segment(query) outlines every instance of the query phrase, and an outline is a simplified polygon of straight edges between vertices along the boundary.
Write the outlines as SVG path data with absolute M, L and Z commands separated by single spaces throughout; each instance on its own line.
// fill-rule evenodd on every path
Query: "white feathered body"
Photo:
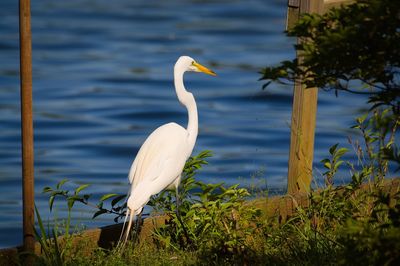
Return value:
M 129 174 L 129 181 L 131 184 L 130 199 L 129 197 L 130 204 L 136 215 L 140 213 L 143 206 L 147 203 L 151 196 L 157 194 L 167 187 L 175 188 L 179 185 L 180 177 L 186 161 L 192 153 L 193 147 L 189 141 L 189 134 L 187 130 L 181 126 L 175 123 L 168 123 L 156 129 L 146 140 L 141 147 L 131 167 Z

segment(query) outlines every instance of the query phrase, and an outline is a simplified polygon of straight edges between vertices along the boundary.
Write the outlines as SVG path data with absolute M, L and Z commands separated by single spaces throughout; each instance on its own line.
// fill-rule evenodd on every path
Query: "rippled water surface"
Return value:
M 292 95 L 291 89 L 274 85 L 267 91 L 262 91 L 258 72 L 261 67 L 293 57 L 292 40 L 283 35 L 286 12 L 286 0 L 229 0 L 155 1 L 133 0 L 108 1 L 104 0 L 74 0 L 64 1 L 42 0 L 32 2 L 34 125 L 35 131 L 35 175 L 36 203 L 44 217 L 48 216 L 47 197 L 41 194 L 42 187 L 49 185 L 53 186 L 63 178 L 69 178 L 72 187 L 84 183 L 92 183 L 88 191 L 96 196 L 112 192 L 124 194 L 127 190 L 126 177 L 132 160 L 147 135 L 161 124 L 174 121 L 186 126 L 187 112 L 177 101 L 172 82 L 173 64 L 180 55 L 189 55 L 216 71 L 217 77 L 188 73 L 185 77 L 186 87 L 195 95 L 198 106 L 200 130 L 194 153 L 206 149 L 213 150 L 214 156 L 198 177 L 207 182 L 240 183 L 244 186 L 255 186 L 261 189 L 285 189 L 287 165 Z M 0 5 L 0 203 L 0 247 L 12 246 L 21 243 L 21 192 L 18 35 L 18 0 L 1 0 Z M 328 147 L 337 142 L 346 143 L 347 130 L 365 100 L 351 94 L 336 98 L 330 93 L 321 93 L 319 99 L 315 159 L 318 178 L 319 161 L 326 156 Z M 111 217 L 90 221 L 88 209 L 77 207 L 76 219 L 91 227 L 112 223 Z M 62 218 L 65 214 L 64 204 L 58 204 L 54 216 Z

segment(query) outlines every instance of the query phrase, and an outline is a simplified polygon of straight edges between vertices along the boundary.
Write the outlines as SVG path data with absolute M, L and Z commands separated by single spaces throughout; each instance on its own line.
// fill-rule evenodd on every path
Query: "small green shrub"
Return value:
M 181 203 L 176 211 L 176 200 L 174 192 L 167 191 L 152 199 L 151 205 L 155 208 L 169 217 L 165 225 L 157 229 L 154 234 L 157 245 L 166 248 L 171 248 L 175 250 L 195 250 L 219 260 L 238 258 L 247 259 L 252 255 L 254 235 L 261 231 L 260 217 L 262 211 L 244 202 L 249 195 L 246 189 L 240 188 L 236 185 L 227 188 L 220 184 L 206 184 L 195 180 L 194 176 L 197 170 L 206 163 L 205 159 L 211 155 L 206 151 L 188 160 L 184 172 L 179 196 Z

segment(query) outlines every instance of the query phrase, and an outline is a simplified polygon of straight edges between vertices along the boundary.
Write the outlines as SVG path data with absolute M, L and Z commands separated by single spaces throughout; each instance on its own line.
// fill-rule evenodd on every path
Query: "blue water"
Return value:
M 114 1 L 98 0 L 74 0 L 64 1 L 42 0 L 32 2 L 34 125 L 35 133 L 35 175 L 36 203 L 44 217 L 65 217 L 65 204 L 57 204 L 55 213 L 49 215 L 46 196 L 41 194 L 42 187 L 49 185 L 53 186 L 63 178 L 69 178 L 71 189 L 84 182 L 93 184 L 87 191 L 97 196 L 107 193 L 125 193 L 127 189 L 127 173 L 137 151 L 148 134 L 161 124 L 174 121 L 186 126 L 187 112 L 177 101 L 172 82 L 173 65 L 180 55 L 189 55 L 218 73 L 217 77 L 190 73 L 185 76 L 186 87 L 195 95 L 198 105 L 200 130 L 194 153 L 206 149 L 213 150 L 214 156 L 197 178 L 207 182 L 224 182 L 228 185 L 238 183 L 245 187 L 255 186 L 261 189 L 285 190 L 289 142 L 292 93 L 291 88 L 272 85 L 268 91 L 262 91 L 258 72 L 263 66 L 272 65 L 294 56 L 292 40 L 283 35 L 286 15 L 286 0 L 223 0 L 161 1 L 127 0 Z M 0 6 L 0 247 L 14 246 L 21 243 L 21 197 L 18 20 L 18 0 L 1 0 Z M 318 162 L 327 155 L 327 148 L 336 142 L 345 143 L 353 119 L 364 107 L 365 100 L 353 95 L 341 95 L 336 99 L 332 93 L 320 93 L 315 150 L 315 178 L 320 179 L 321 166 Z M 74 218 L 90 227 L 112 223 L 112 217 L 90 220 L 92 212 L 77 205 Z

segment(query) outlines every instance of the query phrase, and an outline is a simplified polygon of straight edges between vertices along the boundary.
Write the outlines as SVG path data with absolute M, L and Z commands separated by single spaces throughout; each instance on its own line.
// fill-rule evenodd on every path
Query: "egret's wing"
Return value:
M 132 165 L 129 175 L 129 179 L 132 184 L 131 192 L 141 183 L 145 181 L 149 182 L 158 178 L 162 172 L 166 183 L 170 177 L 172 183 L 174 178 L 181 173 L 178 173 L 174 176 L 169 177 L 169 175 L 173 175 L 177 171 L 174 166 L 178 166 L 178 170 L 181 171 L 188 156 L 186 149 L 187 149 L 187 131 L 180 126 L 174 123 L 169 123 L 158 128 L 148 137 L 140 149 Z
M 182 169 L 182 164 L 179 165 L 175 163 L 172 163 L 172 160 L 166 160 L 164 164 L 162 164 L 162 171 L 153 171 L 149 172 L 149 175 L 144 178 L 141 182 L 138 182 L 136 186 L 132 186 L 131 195 L 131 199 L 132 205 L 130 206 L 133 210 L 137 210 L 141 208 L 146 205 L 149 200 L 151 196 L 157 194 L 174 182 L 179 173 Z
M 137 159 L 137 157 L 136 157 L 131 166 L 128 176 L 129 183 L 132 184 L 132 183 L 134 176 L 134 175 L 136 171 Z

